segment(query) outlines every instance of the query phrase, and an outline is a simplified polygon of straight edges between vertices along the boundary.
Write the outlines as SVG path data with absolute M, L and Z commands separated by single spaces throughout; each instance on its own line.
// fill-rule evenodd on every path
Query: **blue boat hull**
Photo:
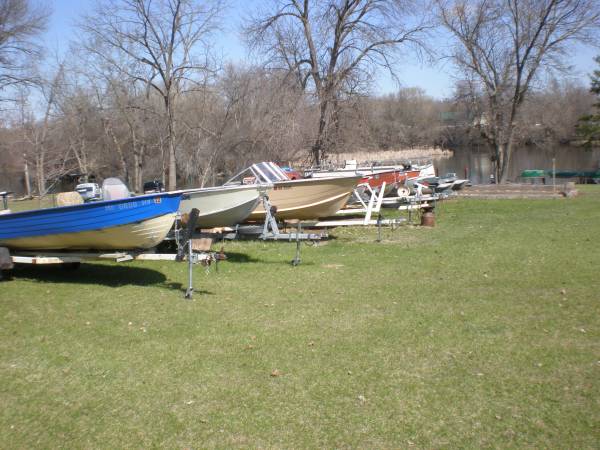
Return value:
M 175 220 L 181 197 L 179 193 L 160 193 L 109 201 L 62 207 L 28 211 L 0 216 L 0 245 L 15 249 L 39 250 L 60 249 L 132 249 L 153 247 L 163 240 Z

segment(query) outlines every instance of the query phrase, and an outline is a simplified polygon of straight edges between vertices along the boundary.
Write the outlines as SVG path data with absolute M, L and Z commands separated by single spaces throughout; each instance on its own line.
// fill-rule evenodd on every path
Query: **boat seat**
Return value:
M 57 194 L 56 198 L 56 202 L 57 206 L 69 206 L 83 204 L 84 200 L 79 193 L 75 191 L 69 192 L 64 192 Z

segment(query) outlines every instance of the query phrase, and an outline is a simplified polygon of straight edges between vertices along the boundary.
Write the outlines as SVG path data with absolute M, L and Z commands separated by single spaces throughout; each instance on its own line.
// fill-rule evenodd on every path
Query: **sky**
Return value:
M 68 51 L 69 41 L 76 40 L 77 34 L 75 22 L 80 14 L 92 10 L 95 0 L 46 0 L 53 11 L 44 40 L 50 54 L 63 54 Z M 420 87 L 429 95 L 436 98 L 445 98 L 452 96 L 454 81 L 452 66 L 447 63 L 433 65 L 412 60 L 407 60 L 405 65 L 396 71 L 402 87 Z M 217 36 L 215 45 L 226 61 L 235 62 L 248 62 L 249 58 L 238 32 L 242 19 L 242 15 L 246 10 L 249 2 L 242 0 L 232 0 L 225 16 L 224 31 Z M 580 81 L 584 86 L 589 86 L 589 74 L 596 68 L 593 59 L 596 55 L 600 54 L 600 50 L 587 47 L 578 47 L 574 53 L 571 62 L 573 66 L 572 78 Z M 375 94 L 386 94 L 396 92 L 399 84 L 382 71 L 373 88 Z

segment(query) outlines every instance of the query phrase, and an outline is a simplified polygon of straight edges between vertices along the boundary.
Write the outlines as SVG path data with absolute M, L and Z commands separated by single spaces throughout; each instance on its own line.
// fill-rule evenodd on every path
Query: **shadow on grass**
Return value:
M 43 282 L 49 282 L 104 285 L 110 287 L 117 287 L 129 285 L 143 286 L 156 285 L 163 285 L 168 288 L 171 286 L 166 282 L 167 278 L 163 273 L 150 269 L 124 265 L 105 265 L 89 263 L 85 263 L 75 270 L 70 270 L 64 267 L 51 265 L 43 266 L 18 265 L 12 270 L 12 279 L 27 278 L 34 279 Z
M 226 252 L 227 257 L 227 261 L 233 263 L 258 263 L 268 265 L 275 265 L 290 264 L 295 255 L 294 251 L 289 253 L 289 259 L 283 259 L 285 260 L 278 259 L 270 260 L 255 258 L 251 257 L 246 254 L 242 253 Z M 314 263 L 310 262 L 303 262 L 302 265 L 314 265 Z M 300 257 L 302 260 L 302 252 Z
M 244 253 L 239 253 L 231 252 L 227 251 L 226 254 L 228 262 L 237 263 L 263 263 L 266 261 L 256 258 L 252 257 Z

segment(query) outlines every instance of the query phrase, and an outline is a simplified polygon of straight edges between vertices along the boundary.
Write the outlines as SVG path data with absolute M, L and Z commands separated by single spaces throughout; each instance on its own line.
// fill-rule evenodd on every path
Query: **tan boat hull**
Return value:
M 0 241 L 0 245 L 19 250 L 82 250 L 86 249 L 107 250 L 147 249 L 155 246 L 162 242 L 173 224 L 176 214 L 172 213 L 139 222 L 103 229 L 80 232 L 19 238 Z
M 332 216 L 345 205 L 353 190 L 361 178 L 357 177 L 327 178 L 295 180 L 275 182 L 273 187 L 267 190 L 267 194 L 272 205 L 277 207 L 277 218 L 285 220 L 295 219 L 308 220 Z M 265 210 L 261 204 L 253 211 L 248 220 L 258 221 L 265 219 Z

